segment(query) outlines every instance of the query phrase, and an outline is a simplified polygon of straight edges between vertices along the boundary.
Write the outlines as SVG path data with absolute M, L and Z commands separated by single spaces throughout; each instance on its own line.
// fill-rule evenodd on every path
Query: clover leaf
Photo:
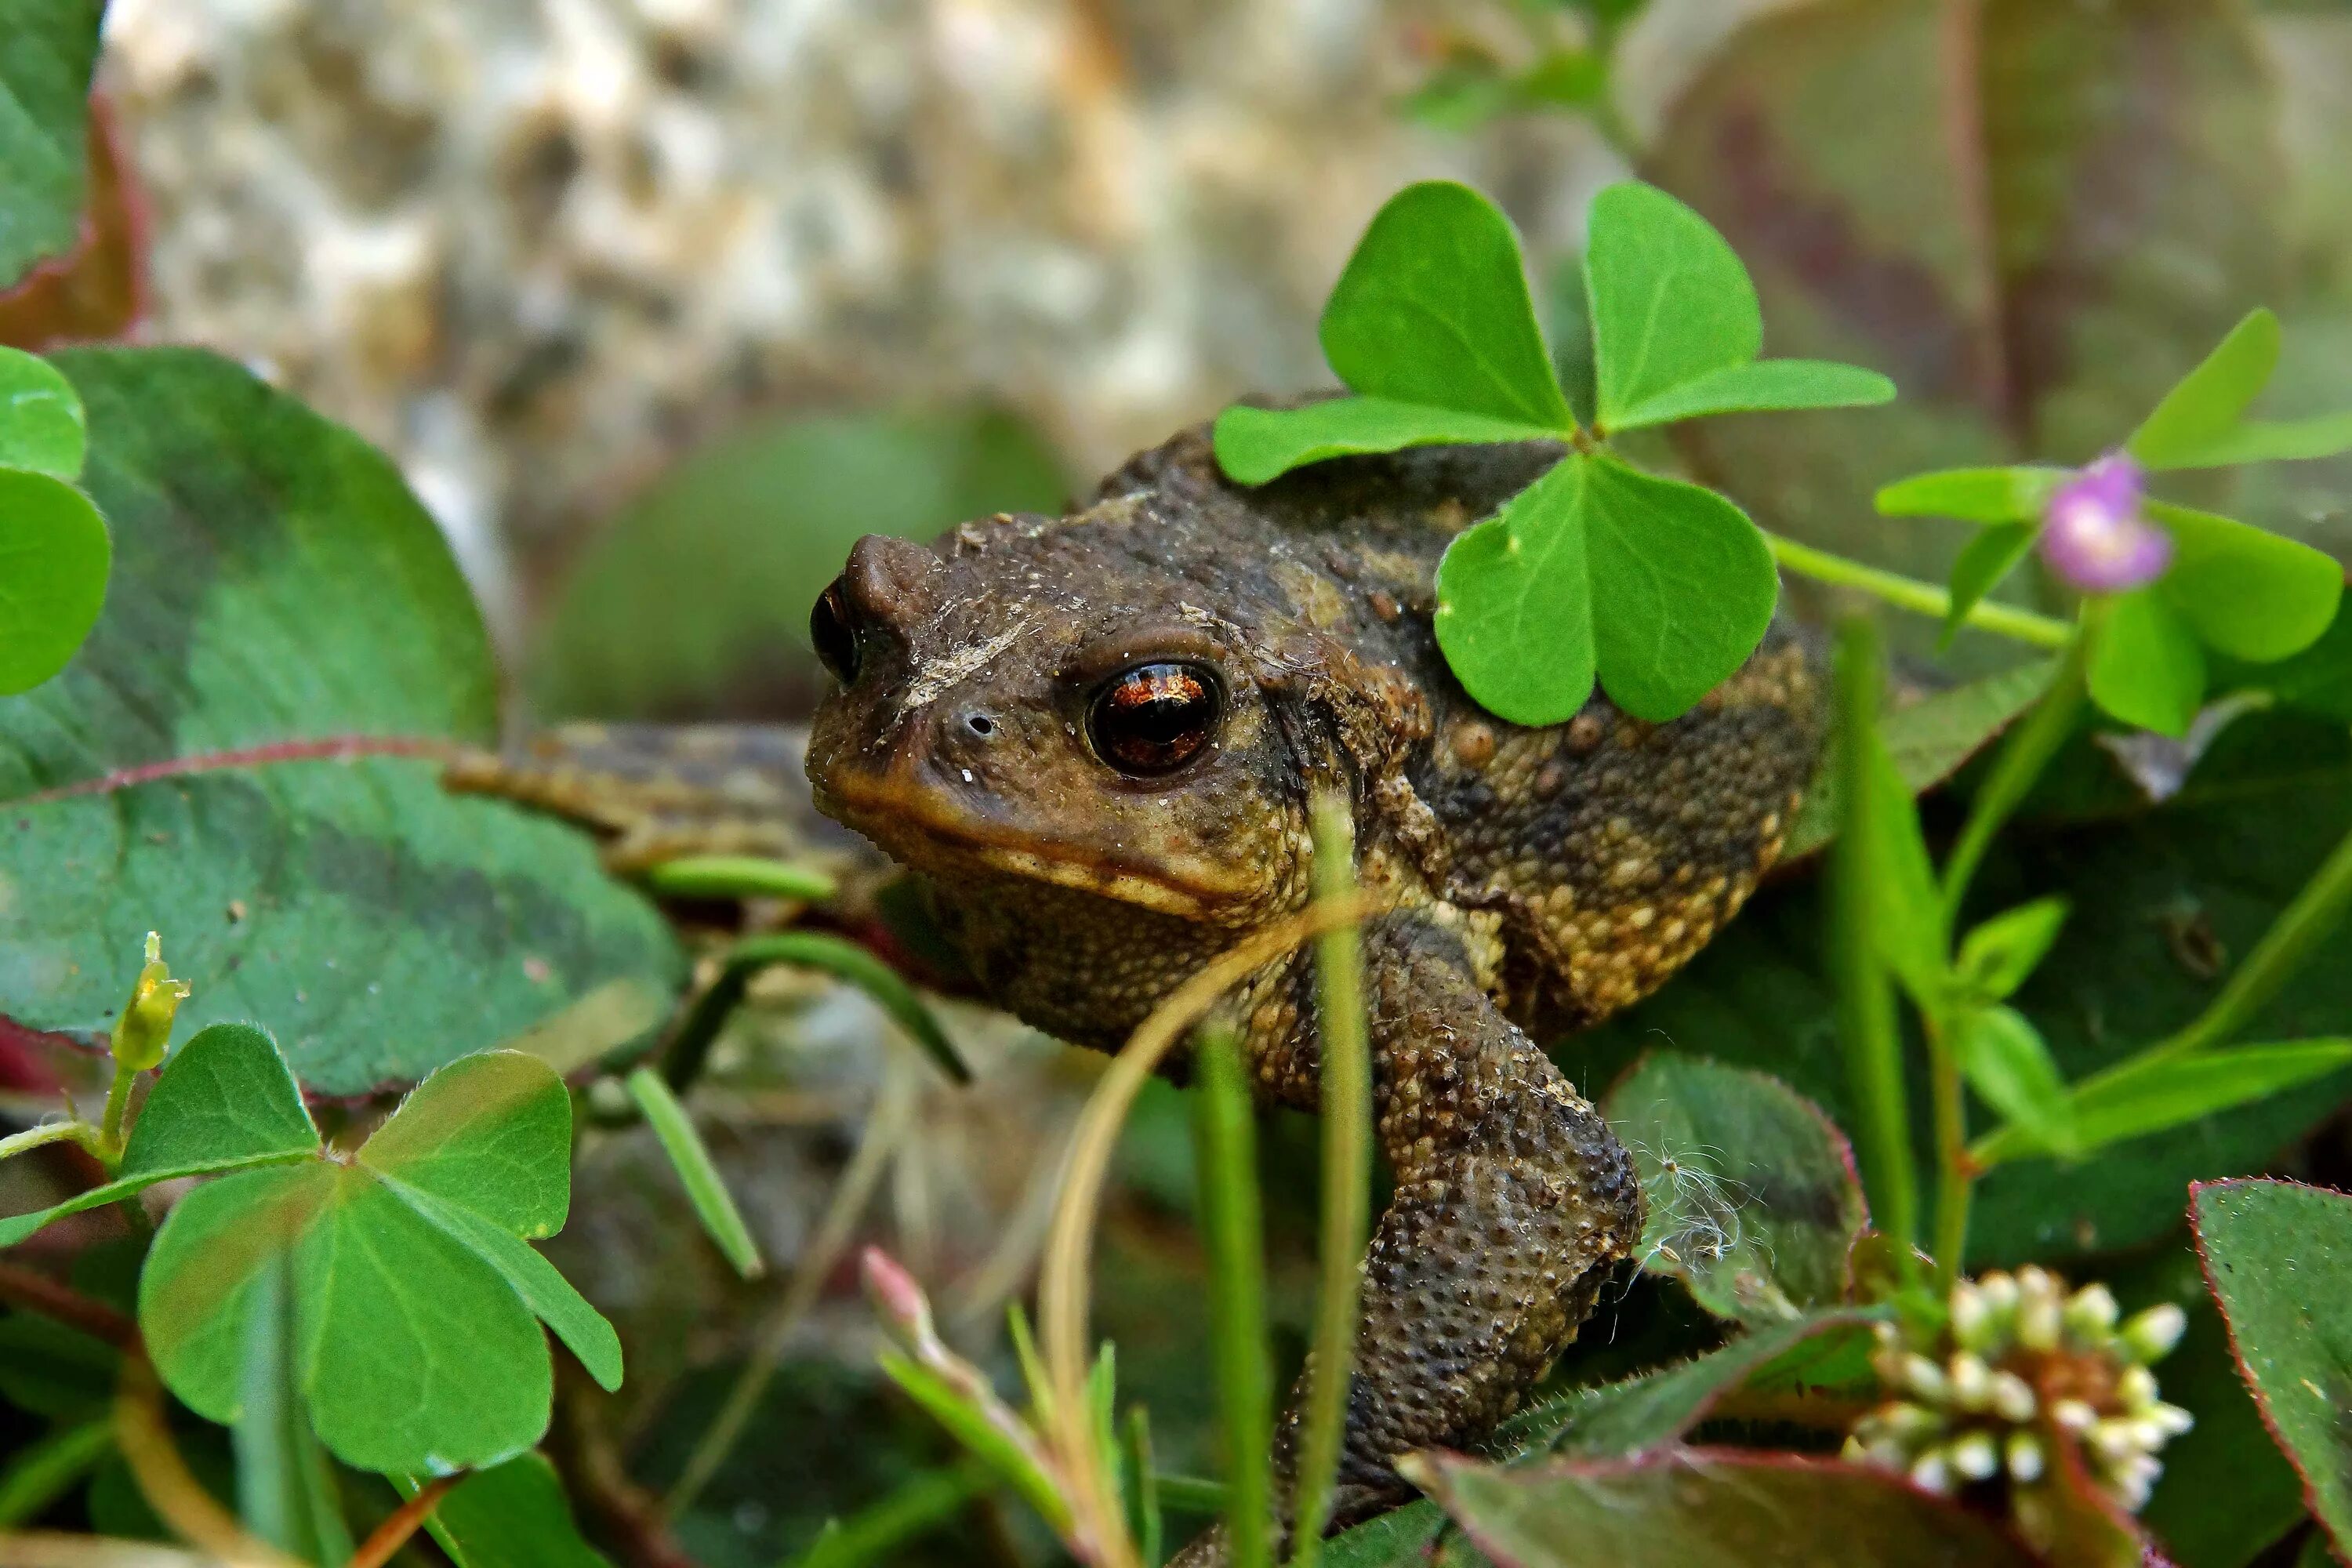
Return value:
M 1559 384 L 1536 321 L 1519 248 L 1507 217 L 1465 185 L 1433 181 L 1404 189 L 1375 217 L 1327 303 L 1320 337 L 1332 368 L 1353 395 L 1287 408 L 1229 407 L 1214 426 L 1214 450 L 1228 478 L 1253 486 L 1318 460 L 1435 444 L 1569 442 L 1571 452 L 1496 514 L 1455 538 L 1438 571 L 1435 631 L 1447 660 L 1473 699 L 1510 721 L 1540 726 L 1571 718 L 1600 683 L 1624 711 L 1660 722 L 1680 715 L 1741 664 L 1760 640 L 1777 602 L 1778 576 L 1767 542 L 1734 503 L 1711 490 L 1643 473 L 1606 449 L 1607 432 L 1718 413 L 1871 404 L 1894 395 L 1885 377 L 1852 367 L 1802 361 L 1758 361 L 1762 331 L 1754 288 L 1731 248 L 1697 214 L 1660 192 L 1630 182 L 1603 191 L 1593 205 L 1585 287 L 1598 369 L 1598 426 L 1582 431 Z
M 1741 664 L 1760 640 L 1776 605 L 1779 579 L 1764 538 L 1735 504 L 1709 489 L 1646 474 L 1606 455 L 1576 453 L 1552 468 L 1491 518 L 1456 538 L 1439 565 L 1434 627 L 1441 647 L 1465 688 L 1486 708 L 1511 722 L 1533 726 L 1564 722 L 1584 704 L 1597 678 L 1612 701 L 1635 717 L 1662 721 L 1680 715 Z
M 527 1242 L 560 1229 L 568 1208 L 571 1112 L 568 1092 L 547 1065 L 515 1051 L 467 1057 L 429 1077 L 354 1154 L 328 1150 L 304 1109 L 292 1075 L 266 1031 L 226 1023 L 200 1031 L 165 1066 L 138 1118 L 117 1181 L 45 1211 L 0 1222 L 0 1246 L 65 1215 L 124 1197 L 171 1176 L 230 1172 L 184 1196 L 159 1231 L 140 1279 L 139 1321 L 149 1352 L 173 1394 L 208 1418 L 236 1426 L 253 1390 L 248 1353 L 282 1289 L 290 1300 L 296 1363 L 291 1376 L 320 1440 L 341 1460 L 363 1468 L 400 1473 L 486 1465 L 530 1447 L 548 1426 L 552 1378 L 542 1321 L 607 1388 L 621 1379 L 621 1349 L 611 1327 Z
M 71 481 L 79 477 L 86 448 L 86 420 L 81 401 L 65 376 L 41 358 L 19 350 L 0 346 L 0 467 L 28 470 Z
M 28 690 L 58 672 L 86 639 L 102 606 L 111 552 L 106 526 L 97 509 L 75 486 L 86 447 L 83 405 L 66 379 L 38 356 L 0 347 L 0 696 Z
M 2269 382 L 2279 360 L 2282 334 L 2276 316 L 2265 308 L 2251 311 L 2198 366 L 2176 384 L 2126 442 L 2125 451 L 2152 469 L 2200 468 L 2268 460 L 2297 460 L 2330 457 L 2352 450 L 2352 410 L 2293 421 L 2246 420 L 2243 414 Z
M 1594 200 L 1585 264 L 1596 360 L 1598 424 L 1606 430 L 1630 429 L 1714 414 L 1863 405 L 1885 403 L 1895 395 L 1892 382 L 1875 373 L 1843 364 L 1801 360 L 1759 361 L 1763 328 L 1756 291 L 1744 266 L 1724 237 L 1687 205 L 1654 187 L 1629 181 L 1604 189 Z

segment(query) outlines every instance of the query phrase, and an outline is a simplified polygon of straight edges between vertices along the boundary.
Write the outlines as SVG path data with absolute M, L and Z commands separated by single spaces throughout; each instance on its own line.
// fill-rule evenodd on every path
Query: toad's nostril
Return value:
M 996 726 L 993 721 L 986 713 L 972 712 L 966 715 L 964 721 L 965 726 L 973 735 L 985 738 L 992 734 Z

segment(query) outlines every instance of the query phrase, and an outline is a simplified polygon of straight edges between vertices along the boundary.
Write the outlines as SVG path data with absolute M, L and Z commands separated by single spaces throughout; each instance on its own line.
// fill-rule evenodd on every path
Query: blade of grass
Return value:
M 1053 1392 L 1053 1406 L 1039 1413 L 1088 1519 L 1079 1521 L 1088 1547 L 1107 1568 L 1135 1568 L 1132 1544 L 1123 1542 L 1117 1500 L 1109 1495 L 1085 1433 L 1088 1285 L 1094 1226 L 1120 1130 L 1139 1092 L 1167 1054 L 1234 986 L 1324 931 L 1361 919 L 1366 904 L 1360 895 L 1342 902 L 1323 902 L 1255 932 L 1198 970 L 1161 1001 L 1112 1060 L 1081 1113 L 1064 1187 L 1040 1267 L 1041 1350 Z
M 626 1087 L 680 1179 L 704 1230 L 742 1279 L 756 1279 L 765 1270 L 755 1241 L 691 1119 L 665 1079 L 649 1068 L 640 1067 L 627 1076 Z
M 1974 795 L 1967 819 L 1943 869 L 1942 890 L 1946 924 L 1957 929 L 1970 882 L 1990 845 L 2072 732 L 2084 700 L 2088 639 L 2078 630 L 2066 645 L 2048 689 L 2021 721 L 2011 725 L 1986 779 Z
M 1194 1134 L 1203 1238 L 1209 1254 L 1212 1341 L 1230 1488 L 1225 1505 L 1231 1568 L 1270 1568 L 1272 1377 L 1265 1328 L 1263 1227 L 1252 1108 L 1238 1040 L 1231 1027 L 1213 1024 L 1199 1032 L 1195 1052 Z
M 882 1499 L 844 1520 L 835 1521 L 814 1544 L 794 1563 L 793 1568 L 859 1568 L 889 1561 L 897 1549 L 946 1524 L 985 1490 L 990 1481 L 987 1467 L 973 1458 L 950 1467 L 924 1472 L 903 1483 Z
M 737 899 L 761 897 L 811 902 L 830 900 L 838 894 L 838 884 L 832 876 L 819 868 L 786 861 L 751 856 L 686 857 L 651 866 L 643 874 L 647 889 L 659 896 L 688 899 Z
M 1231 1490 L 1225 1484 L 1202 1478 L 1161 1473 L 1154 1477 L 1154 1487 L 1163 1508 L 1167 1512 L 1213 1518 L 1223 1518 L 1228 1510 Z M 1232 1568 L 1241 1568 L 1238 1557 Z
M 1124 1429 L 1123 1462 L 1129 1500 L 1129 1522 L 1146 1568 L 1157 1568 L 1162 1560 L 1164 1527 L 1153 1464 L 1148 1412 L 1140 1405 L 1130 1409 Z
M 672 1089 L 682 1093 L 699 1076 L 710 1048 L 726 1020 L 740 1006 L 751 978 L 771 965 L 791 964 L 829 973 L 863 990 L 920 1047 L 952 1081 L 970 1084 L 972 1076 L 938 1020 L 912 986 L 885 962 L 865 948 L 841 938 L 818 932 L 785 931 L 752 937 L 737 943 L 729 952 L 720 975 L 691 1005 L 665 1049 L 663 1073 Z
M 1893 983 L 1877 940 L 1881 892 L 1872 851 L 1882 837 L 1873 815 L 1885 797 L 1874 785 L 1874 752 L 1882 674 L 1876 634 L 1869 623 L 1857 616 L 1840 626 L 1836 654 L 1839 706 L 1838 763 L 1844 823 L 1831 849 L 1831 958 L 1837 986 L 1837 1016 L 1857 1115 L 1857 1146 L 1877 1227 L 1892 1238 L 1906 1286 L 1918 1284 L 1914 1251 L 1918 1229 L 1918 1199 Z
M 1360 936 L 1353 923 L 1333 927 L 1317 939 L 1318 1041 L 1320 1057 L 1321 1210 L 1318 1303 L 1307 1373 L 1293 1516 L 1295 1523 L 1291 1562 L 1297 1568 L 1312 1568 L 1318 1562 L 1342 1452 L 1357 1325 L 1361 1258 L 1369 1237 L 1371 1161 L 1371 1071 L 1363 998 Z M 1338 905 L 1354 892 L 1353 823 L 1343 800 L 1326 794 L 1312 808 L 1314 889 L 1318 905 Z

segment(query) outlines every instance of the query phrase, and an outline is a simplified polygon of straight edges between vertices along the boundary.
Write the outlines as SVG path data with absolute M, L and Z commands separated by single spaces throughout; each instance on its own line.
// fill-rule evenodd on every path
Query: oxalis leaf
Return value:
M 525 1241 L 561 1228 L 569 1197 L 570 1101 L 562 1082 L 543 1062 L 507 1050 L 463 1058 L 427 1078 L 353 1157 L 337 1159 L 314 1143 L 309 1156 L 278 1168 L 244 1171 L 197 1187 L 178 1204 L 159 1231 L 140 1279 L 140 1327 L 161 1375 L 179 1398 L 207 1418 L 234 1426 L 244 1416 L 246 1354 L 273 1274 L 282 1269 L 291 1290 L 296 1382 L 320 1441 L 356 1468 L 404 1473 L 486 1466 L 528 1448 L 547 1428 L 552 1369 L 536 1319 L 552 1328 L 605 1388 L 619 1384 L 621 1351 L 611 1327 Z
M 85 193 L 87 102 L 99 41 L 103 0 L 0 0 L 0 289 L 16 282 L 34 263 L 66 251 L 75 243 Z
M 1850 1147 L 1822 1110 L 1793 1090 L 1766 1075 L 1671 1052 L 1645 1057 L 1606 1097 L 1605 1112 L 1633 1159 L 1647 1205 L 1640 1257 L 1644 1269 L 1681 1279 L 1703 1307 L 1720 1317 L 1767 1321 L 1795 1318 L 1807 1309 L 1834 1304 L 1843 1293 L 1847 1254 L 1868 1216 Z
M 90 501 L 69 483 L 46 473 L 0 467 L 0 571 L 5 573 L 5 592 L 0 592 L 0 697 L 26 691 L 54 678 L 82 646 L 98 619 L 105 598 L 111 547 L 104 521 Z
M 2352 1550 L 2352 1430 L 2344 1414 L 2352 1405 L 2352 1197 L 2283 1181 L 2241 1180 L 2200 1184 L 2192 1189 L 2190 1214 L 2209 1286 L 2225 1316 L 2233 1350 L 2274 1437 L 2302 1474 L 2312 1510 L 2325 1525 L 2340 1553 Z
M 1695 1563 L 1738 1563 L 1745 1568 L 1811 1568 L 1829 1563 L 1859 1568 L 2032 1568 L 2033 1556 L 1991 1520 L 1878 1471 L 1808 1457 L 1740 1449 L 1677 1449 L 1635 1461 L 1561 1460 L 1533 1467 L 1499 1467 L 1442 1452 L 1411 1456 L 1399 1467 L 1448 1511 L 1495 1562 L 1517 1568 L 1686 1568 Z
M 667 1011 L 684 968 L 674 940 L 649 902 L 605 877 L 583 835 L 499 802 L 446 795 L 432 760 L 400 753 L 495 735 L 494 672 L 478 616 L 439 533 L 381 454 L 219 357 L 184 350 L 92 350 L 54 355 L 87 407 L 91 441 L 83 482 L 112 523 L 116 570 L 94 632 L 59 677 L 23 697 L 0 698 L 0 1012 L 28 1027 L 96 1036 L 110 1025 L 142 933 L 161 929 L 198 989 L 181 1015 L 194 1027 L 232 1016 L 270 1018 L 303 1082 L 331 1094 L 413 1081 L 446 1061 L 539 1029 L 583 1055 L 646 1033 Z
M 2159 469 L 2220 467 L 2270 460 L 2299 460 L 2335 456 L 2352 449 L 2352 411 L 2287 421 L 2248 421 L 2242 415 L 2269 381 L 2278 363 L 2282 333 L 2276 315 L 2260 308 L 2242 319 L 2209 356 L 2171 389 L 2126 444 L 2126 451 L 2147 467 Z
M 1736 506 L 1712 490 L 1643 473 L 1606 455 L 1576 453 L 1552 468 L 1492 518 L 1465 531 L 1451 544 L 1438 569 L 1435 632 L 1450 664 L 1474 698 L 1505 720 L 1531 726 L 1561 723 L 1577 713 L 1598 681 L 1620 709 L 1657 722 L 1679 716 L 1740 665 L 1760 642 L 1778 600 L 1779 578 L 1764 539 Z
M 1755 287 L 1732 247 L 1699 214 L 1664 192 L 1636 181 L 1604 189 L 1594 200 L 1585 264 L 1596 362 L 1598 425 L 1610 432 L 1724 413 L 1864 405 L 1886 403 L 1895 396 L 1894 384 L 1876 373 L 1832 363 L 1796 360 L 1759 361 L 1763 323 Z
M 530 1452 L 469 1476 L 443 1499 L 425 1526 L 457 1568 L 609 1568 L 608 1561 L 581 1536 L 559 1477 L 547 1458 Z M 404 1497 L 413 1498 L 421 1488 L 414 1478 L 395 1477 L 393 1481 Z
M 38 357 L 12 348 L 0 347 L 0 468 L 24 468 L 69 481 L 79 477 L 86 449 L 85 418 L 79 400 L 63 375 Z

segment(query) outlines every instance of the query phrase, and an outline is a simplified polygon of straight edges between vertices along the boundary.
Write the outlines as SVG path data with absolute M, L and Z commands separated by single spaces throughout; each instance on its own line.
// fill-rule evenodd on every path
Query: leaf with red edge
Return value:
M 1691 1447 L 1628 1461 L 1566 1461 L 1507 1468 L 1439 1451 L 1411 1456 L 1398 1467 L 1442 1505 L 1501 1568 L 1679 1568 L 1734 1563 L 1755 1568 L 2034 1568 L 2036 1558 L 1993 1521 L 1885 1473 L 1821 1458 L 1758 1450 Z
M 32 351 L 59 344 L 124 338 L 145 312 L 147 299 L 146 257 L 150 226 L 146 205 L 127 160 L 119 120 L 103 95 L 93 95 L 89 105 L 87 195 L 77 237 L 70 247 L 37 265 L 13 287 L 0 289 L 0 343 Z
M 2192 1186 L 2189 1213 L 2209 1286 L 2223 1313 L 2236 1356 L 2274 1438 L 2301 1472 L 2312 1512 L 2326 1526 L 2341 1552 L 2352 1549 L 2352 1196 L 2290 1182 L 2246 1178 Z
M 342 1094 L 420 1079 L 438 1065 L 535 1030 L 591 1052 L 626 1044 L 660 1021 L 682 975 L 676 942 L 649 903 L 605 876 L 586 837 L 497 801 L 447 795 L 432 754 L 496 735 L 495 674 L 478 613 L 438 531 L 383 455 L 226 360 L 195 351 L 110 349 L 54 354 L 86 406 L 89 441 L 83 482 L 111 524 L 116 568 L 94 630 L 58 676 L 26 695 L 0 699 L 0 1011 L 30 1029 L 99 1036 L 123 1003 L 144 932 L 160 930 L 196 993 L 180 1013 L 182 1037 L 221 1019 L 266 1019 L 299 1077 L 312 1089 Z

